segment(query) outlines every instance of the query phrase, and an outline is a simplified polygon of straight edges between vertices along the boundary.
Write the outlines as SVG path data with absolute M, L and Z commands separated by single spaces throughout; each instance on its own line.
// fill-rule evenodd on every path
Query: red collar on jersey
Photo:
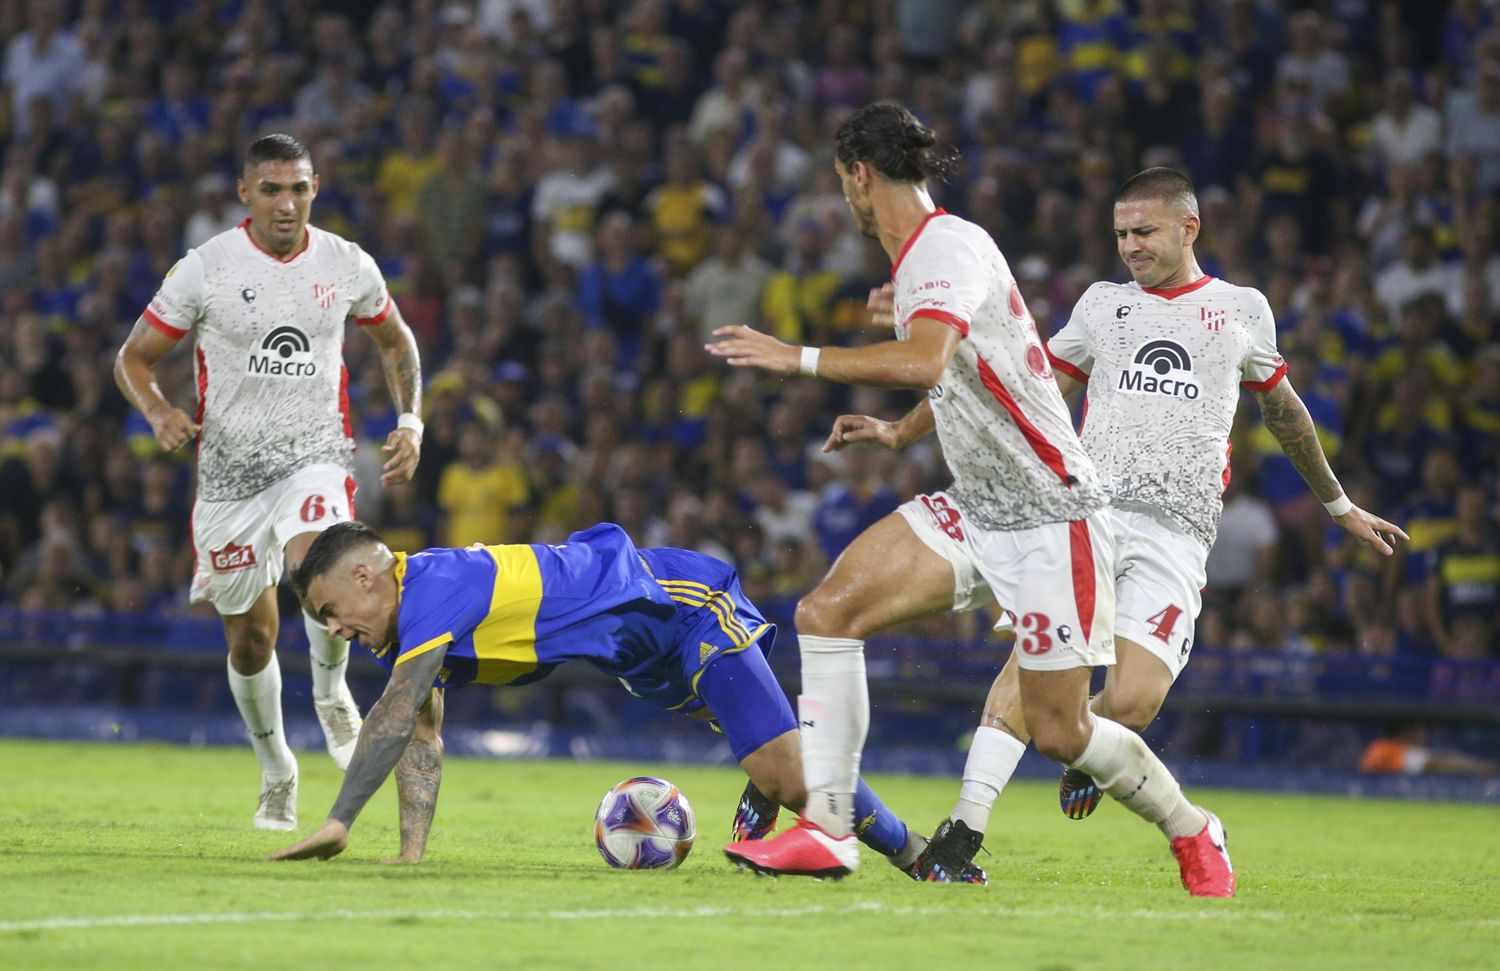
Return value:
M 247 218 L 240 224 L 240 228 L 244 229 L 247 237 L 254 247 L 279 262 L 289 263 L 308 250 L 310 243 L 310 230 L 305 227 L 303 245 L 290 255 L 284 258 L 273 253 L 261 246 L 255 239 L 249 228 L 252 220 Z
M 934 217 L 947 214 L 943 208 L 937 207 L 922 220 L 903 245 L 892 266 L 891 277 L 894 278 L 899 267 L 905 256 L 914 244 L 926 226 Z
M 1214 278 L 1210 275 L 1205 275 L 1194 282 L 1178 287 L 1165 289 L 1142 287 L 1144 292 L 1171 300 L 1182 295 L 1195 291 L 1210 283 Z

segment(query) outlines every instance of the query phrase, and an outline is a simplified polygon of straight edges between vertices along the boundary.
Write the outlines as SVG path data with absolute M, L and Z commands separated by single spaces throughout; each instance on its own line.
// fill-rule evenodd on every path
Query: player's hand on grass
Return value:
M 268 860 L 274 861 L 312 859 L 326 860 L 341 853 L 348 845 L 348 830 L 344 823 L 334 819 L 328 819 L 316 830 L 304 839 L 269 856 Z
M 730 365 L 738 367 L 758 367 L 777 374 L 796 374 L 800 371 L 801 349 L 785 343 L 771 336 L 742 325 L 732 325 L 716 329 L 712 336 L 722 339 L 705 345 L 705 349 L 711 354 L 725 359 Z
M 387 486 L 409 482 L 414 476 L 419 460 L 420 442 L 415 431 L 407 428 L 396 428 L 388 436 L 382 450 L 392 454 L 382 469 L 381 484 Z
M 822 448 L 822 452 L 836 452 L 848 445 L 864 442 L 874 443 L 891 449 L 899 449 L 903 445 L 896 424 L 864 415 L 842 415 L 837 418 L 828 438 Z
M 1353 506 L 1347 513 L 1335 518 L 1336 522 L 1352 535 L 1371 548 L 1384 555 L 1389 556 L 1394 552 L 1393 545 L 1396 539 L 1409 540 L 1409 536 L 1397 526 L 1363 510 L 1357 506 Z
M 895 322 L 894 301 L 894 285 L 889 282 L 879 287 L 871 289 L 867 301 L 867 307 L 871 313 L 871 326 L 878 328 L 892 328 Z
M 146 416 L 152 428 L 155 439 L 164 451 L 170 452 L 175 450 L 188 442 L 200 432 L 201 426 L 190 418 L 182 409 L 171 406 L 157 409 Z

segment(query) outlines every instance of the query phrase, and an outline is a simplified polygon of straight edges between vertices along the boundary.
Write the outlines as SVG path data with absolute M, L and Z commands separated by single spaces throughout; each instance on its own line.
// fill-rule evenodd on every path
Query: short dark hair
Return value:
M 384 545 L 384 541 L 375 530 L 358 521 L 348 521 L 335 524 L 322 532 L 309 547 L 303 559 L 291 575 L 291 583 L 299 600 L 305 600 L 312 579 L 325 575 L 349 552 L 362 546 L 379 544 Z
M 909 109 L 895 102 L 883 101 L 867 105 L 855 111 L 839 127 L 835 135 L 835 156 L 846 169 L 859 160 L 870 164 L 883 176 L 894 181 L 921 182 L 933 177 L 944 182 L 955 169 L 958 159 L 956 150 L 939 140 L 932 129 L 922 124 Z
M 244 165 L 246 169 L 252 169 L 265 161 L 297 161 L 305 159 L 311 162 L 311 155 L 306 146 L 293 136 L 283 133 L 272 133 L 260 137 L 253 141 L 246 151 Z
M 1158 200 L 1183 206 L 1195 216 L 1200 213 L 1194 187 L 1189 177 L 1177 170 L 1162 165 L 1143 170 L 1130 178 L 1120 187 L 1115 198 L 1116 203 L 1144 200 Z

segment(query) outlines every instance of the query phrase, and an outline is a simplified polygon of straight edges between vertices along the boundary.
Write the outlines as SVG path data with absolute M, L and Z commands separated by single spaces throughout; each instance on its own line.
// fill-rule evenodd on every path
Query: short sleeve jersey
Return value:
M 586 660 L 612 676 L 628 680 L 655 670 L 673 653 L 677 616 L 673 596 L 655 578 L 623 529 L 613 524 L 600 524 L 557 545 L 525 544 L 429 549 L 413 555 L 396 554 L 399 595 L 396 644 L 374 651 L 377 661 L 389 670 L 440 646 L 448 649 L 434 686 L 451 688 L 471 682 L 492 685 L 522 685 L 541 679 L 566 660 Z
M 1206 276 L 1181 288 L 1162 290 L 1105 282 L 1093 284 L 1080 299 L 1066 325 L 1048 343 L 1049 358 L 1056 370 L 1088 385 L 1083 444 L 1097 465 L 1112 502 L 1142 502 L 1164 510 L 1208 548 L 1213 545 L 1222 509 L 1222 493 L 1228 477 L 1228 439 L 1242 388 L 1260 392 L 1270 391 L 1285 377 L 1286 367 L 1276 348 L 1274 318 L 1262 293 Z
M 964 339 L 929 396 L 943 453 L 954 480 L 951 491 L 971 519 L 988 528 L 1015 529 L 1085 518 L 1107 502 L 1093 465 L 1080 444 L 1031 317 L 1005 259 L 990 236 L 979 226 L 938 209 L 914 232 L 893 266 L 895 320 L 898 338 L 905 340 L 915 319 L 928 318 L 956 328 Z
M 198 496 L 204 501 L 244 500 L 308 465 L 325 462 L 350 467 L 353 449 L 342 348 L 347 317 L 363 325 L 380 323 L 391 313 L 392 302 L 375 261 L 356 244 L 309 226 L 306 247 L 286 262 L 259 247 L 250 235 L 248 220 L 189 251 L 169 272 L 143 315 L 149 325 L 177 340 L 191 333 L 196 337 L 195 372 L 198 401 L 196 419 L 201 425 L 198 456 Z

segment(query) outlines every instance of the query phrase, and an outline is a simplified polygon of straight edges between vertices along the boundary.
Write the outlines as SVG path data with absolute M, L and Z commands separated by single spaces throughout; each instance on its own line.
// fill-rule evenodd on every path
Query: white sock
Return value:
M 804 635 L 800 639 L 802 694 L 797 698 L 805 780 L 808 794 L 804 815 L 834 837 L 842 837 L 853 832 L 853 798 L 859 772 L 860 759 L 869 724 L 869 705 L 862 640 Z
M 228 679 L 232 694 L 251 737 L 252 745 L 265 779 L 275 781 L 289 779 L 297 775 L 296 760 L 286 741 L 281 704 L 282 679 L 277 656 L 273 653 L 267 666 L 257 674 L 246 676 L 235 671 L 231 663 L 228 667 Z
M 982 833 L 986 830 L 993 805 L 1014 773 L 1026 749 L 1026 745 L 1005 731 L 989 726 L 980 726 L 976 730 L 965 764 L 960 794 L 951 818 L 964 821 L 971 831 Z
M 1208 822 L 1203 813 L 1191 804 L 1182 793 L 1179 785 L 1164 765 L 1137 734 L 1117 722 L 1095 715 L 1091 717 L 1093 732 L 1083 754 L 1070 766 L 1090 775 L 1104 792 L 1117 800 L 1126 808 L 1156 825 L 1170 838 L 1196 835 Z
M 917 860 L 930 841 L 925 837 L 908 828 L 907 842 L 900 852 L 887 858 L 896 868 L 904 870 Z
M 330 635 L 327 628 L 304 612 L 303 617 L 305 630 L 308 636 L 313 696 L 315 703 L 326 703 L 337 699 L 343 691 L 348 660 L 348 640 Z

